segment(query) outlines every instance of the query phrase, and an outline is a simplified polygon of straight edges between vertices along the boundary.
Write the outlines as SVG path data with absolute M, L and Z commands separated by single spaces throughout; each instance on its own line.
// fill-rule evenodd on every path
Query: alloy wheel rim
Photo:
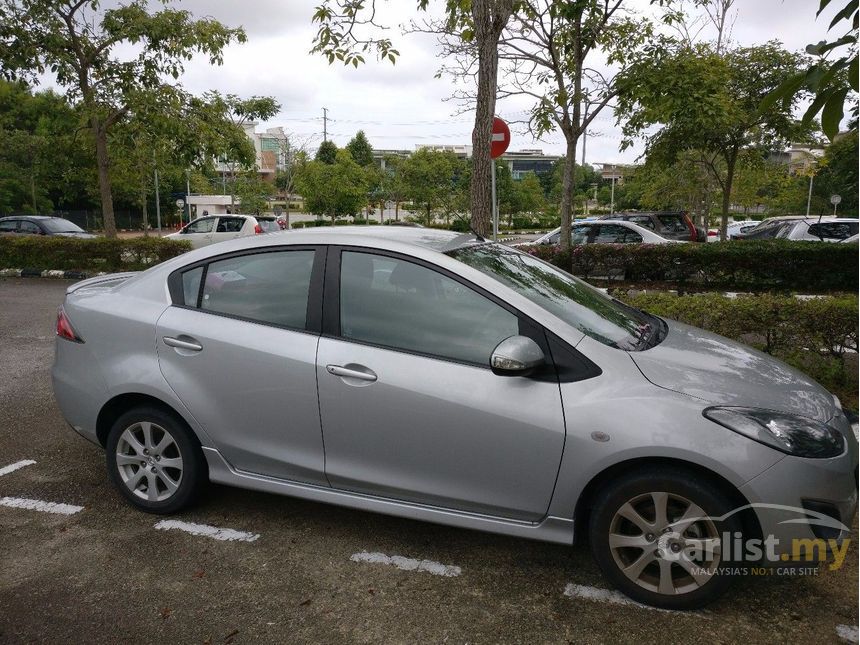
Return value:
M 120 437 L 116 450 L 116 462 L 118 471 L 124 484 L 135 496 L 150 502 L 160 502 L 168 499 L 179 489 L 184 471 L 182 455 L 174 438 L 164 427 L 151 422 L 137 422 L 124 430 Z
M 610 524 L 608 540 L 613 559 L 621 572 L 638 586 L 649 591 L 665 595 L 679 595 L 693 592 L 708 583 L 714 576 L 721 561 L 721 541 L 716 526 L 704 510 L 690 500 L 674 493 L 655 491 L 636 496 L 619 507 Z

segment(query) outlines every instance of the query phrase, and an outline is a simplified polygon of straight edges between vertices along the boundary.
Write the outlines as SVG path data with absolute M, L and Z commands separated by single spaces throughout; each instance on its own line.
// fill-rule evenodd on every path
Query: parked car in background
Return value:
M 571 234 L 571 241 L 572 245 L 583 244 L 639 244 L 643 243 L 656 244 L 676 243 L 681 241 L 667 239 L 633 222 L 620 220 L 602 220 L 595 220 L 575 222 L 572 227 Z M 560 243 L 561 228 L 559 227 L 533 241 L 515 244 L 511 246 L 526 246 L 538 244 L 542 245 L 547 244 L 554 245 Z
M 274 232 L 280 230 L 275 217 L 259 217 L 237 214 L 225 214 L 227 215 L 206 216 L 196 219 L 177 232 L 166 236 L 167 239 L 184 240 L 191 242 L 192 248 L 201 248 L 216 243 L 242 237 L 269 232 Z
M 857 243 L 860 239 L 860 234 L 855 234 L 850 237 L 842 240 L 839 242 L 844 243 Z
M 791 553 L 794 539 L 812 542 L 821 526 L 807 522 L 804 507 L 827 519 L 829 544 L 844 545 L 856 512 L 857 441 L 837 399 L 814 381 L 780 361 L 731 340 L 627 306 L 556 267 L 515 249 L 456 232 L 391 226 L 318 228 L 235 240 L 170 259 L 142 273 L 102 276 L 70 286 L 58 314 L 53 381 L 56 402 L 72 429 L 105 451 L 107 472 L 124 499 L 142 511 L 170 515 L 191 504 L 209 481 L 421 520 L 568 545 L 585 537 L 606 579 L 635 600 L 674 610 L 693 608 L 714 600 L 731 585 L 741 537 L 766 540 L 775 557 Z M 786 519 L 785 508 L 794 508 L 804 521 Z
M 738 235 L 750 230 L 760 224 L 761 222 L 754 220 L 731 221 L 727 226 L 727 239 L 730 240 L 735 239 Z M 720 232 L 719 227 L 708 229 L 708 242 L 715 242 L 720 240 L 719 236 Z
M 599 217 L 598 219 L 631 222 L 649 230 L 665 239 L 690 242 L 706 242 L 708 237 L 706 229 L 695 226 L 688 214 L 684 212 L 662 211 L 655 212 L 640 212 L 616 213 Z
M 0 235 L 41 235 L 71 237 L 82 239 L 94 238 L 97 236 L 86 231 L 67 219 L 57 217 L 32 215 L 34 216 L 12 216 L 0 218 Z
M 855 218 L 819 217 L 809 218 L 801 216 L 794 217 L 778 217 L 765 220 L 757 226 L 747 231 L 737 234 L 735 239 L 742 240 L 754 240 L 783 239 L 799 241 L 812 241 L 839 242 L 857 234 L 860 227 L 860 221 Z

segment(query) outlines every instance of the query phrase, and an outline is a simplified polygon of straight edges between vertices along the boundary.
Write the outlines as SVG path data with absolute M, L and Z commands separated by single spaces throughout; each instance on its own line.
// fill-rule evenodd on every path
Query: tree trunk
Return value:
M 149 233 L 148 228 L 148 220 L 147 199 L 146 184 L 145 180 L 142 180 L 141 185 L 141 197 L 142 217 L 144 236 L 147 237 Z
M 112 196 L 107 138 L 107 132 L 97 118 L 93 117 L 90 121 L 95 141 L 97 166 L 102 210 L 103 225 L 106 237 L 115 239 L 117 235 Z
M 570 250 L 571 234 L 570 235 L 573 211 L 573 197 L 575 173 L 575 161 L 578 139 L 575 133 L 569 132 L 565 134 L 567 144 L 565 161 L 563 173 L 561 209 L 561 234 L 560 239 L 561 249 L 564 251 Z
M 500 35 L 512 13 L 513 0 L 473 0 L 471 9 L 478 56 L 477 92 L 475 111 L 475 123 L 472 135 L 472 159 L 473 165 L 471 185 L 471 228 L 482 236 L 489 236 L 491 232 L 492 207 L 491 170 L 490 146 L 497 88 L 498 58 L 498 42 Z
M 399 221 L 399 206 L 400 202 L 399 201 L 395 201 L 395 221 Z
M 734 150 L 729 152 L 726 159 L 727 163 L 727 170 L 725 182 L 723 184 L 722 207 L 720 229 L 720 241 L 727 241 L 727 231 L 728 219 L 731 201 L 731 195 L 737 156 L 737 151 Z

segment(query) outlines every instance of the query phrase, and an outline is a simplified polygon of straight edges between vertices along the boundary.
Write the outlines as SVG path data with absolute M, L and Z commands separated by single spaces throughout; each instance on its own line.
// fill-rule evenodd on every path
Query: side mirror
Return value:
M 526 376 L 541 366 L 545 364 L 545 358 L 541 349 L 535 341 L 525 336 L 516 335 L 507 338 L 499 343 L 493 351 L 490 360 L 490 366 L 495 374 L 503 376 Z

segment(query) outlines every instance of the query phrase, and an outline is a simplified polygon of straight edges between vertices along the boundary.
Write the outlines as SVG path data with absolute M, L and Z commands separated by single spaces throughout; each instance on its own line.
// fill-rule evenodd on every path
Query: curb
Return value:
M 22 269 L 0 269 L 0 277 L 37 278 L 47 278 L 62 279 L 81 280 L 100 275 L 105 275 L 103 272 L 99 273 L 94 273 L 70 270 L 42 270 L 30 268 Z

